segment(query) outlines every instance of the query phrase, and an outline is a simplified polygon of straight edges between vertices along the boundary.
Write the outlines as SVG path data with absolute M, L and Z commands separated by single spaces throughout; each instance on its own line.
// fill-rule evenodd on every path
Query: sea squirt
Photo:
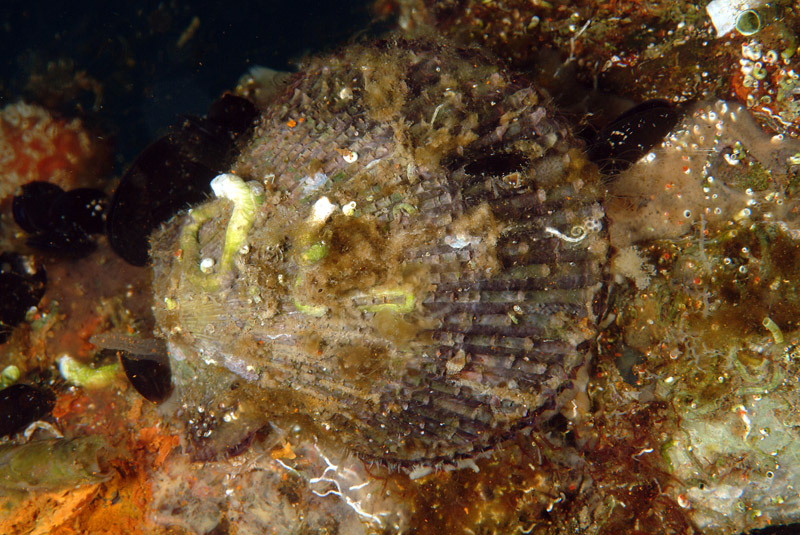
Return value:
M 585 160 L 578 143 L 535 87 L 516 78 L 477 49 L 460 48 L 443 42 L 390 38 L 368 46 L 356 45 L 310 62 L 265 109 L 230 173 L 214 179 L 217 197 L 175 218 L 152 237 L 156 329 L 168 344 L 183 417 L 196 457 L 207 458 L 238 451 L 253 433 L 269 424 L 306 426 L 317 438 L 345 445 L 362 458 L 401 466 L 445 462 L 477 454 L 522 428 L 534 428 L 578 395 L 577 371 L 588 362 L 607 253 L 601 185 L 596 167 Z

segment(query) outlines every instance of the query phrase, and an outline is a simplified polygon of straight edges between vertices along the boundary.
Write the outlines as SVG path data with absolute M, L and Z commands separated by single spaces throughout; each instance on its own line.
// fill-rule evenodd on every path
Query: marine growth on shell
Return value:
M 607 250 L 598 172 L 585 159 L 570 133 L 534 86 L 507 74 L 479 51 L 438 42 L 389 39 L 371 47 L 354 46 L 315 62 L 290 80 L 285 90 L 264 110 L 253 137 L 228 175 L 215 178 L 217 197 L 176 218 L 152 239 L 156 318 L 160 333 L 168 342 L 182 408 L 198 457 L 208 457 L 233 450 L 256 430 L 270 424 L 302 424 L 367 459 L 402 465 L 443 462 L 478 454 L 522 428 L 535 427 L 577 395 L 576 371 L 587 363 L 596 320 L 593 303 L 600 290 Z

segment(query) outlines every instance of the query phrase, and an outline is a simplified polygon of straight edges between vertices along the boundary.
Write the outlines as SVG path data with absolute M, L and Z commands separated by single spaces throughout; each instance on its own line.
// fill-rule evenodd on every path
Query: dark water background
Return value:
M 102 88 L 101 106 L 95 110 L 95 94 L 86 88 L 56 105 L 65 116 L 77 115 L 90 125 L 95 124 L 115 139 L 117 172 L 151 141 L 161 135 L 182 114 L 203 115 L 211 102 L 225 90 L 233 88 L 239 78 L 255 65 L 291 71 L 302 58 L 386 28 L 390 22 L 375 23 L 367 1 L 359 0 L 317 1 L 312 0 L 186 3 L 181 2 L 57 2 L 5 0 L 0 8 L 0 106 L 23 98 L 34 103 L 42 100 L 42 91 L 30 87 L 30 78 L 48 71 L 48 64 L 70 65 L 74 74 L 84 70 L 87 77 L 97 80 Z M 197 27 L 194 35 L 181 46 L 177 43 L 195 19 Z M 67 82 L 68 75 L 61 75 L 50 83 L 51 97 L 58 92 L 58 84 Z

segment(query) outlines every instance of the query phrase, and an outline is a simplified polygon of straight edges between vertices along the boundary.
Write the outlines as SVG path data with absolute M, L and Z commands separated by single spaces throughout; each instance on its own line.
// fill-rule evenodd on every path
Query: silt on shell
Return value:
M 399 465 L 442 462 L 477 454 L 519 429 L 536 425 L 575 397 L 577 369 L 587 363 L 595 326 L 593 304 L 600 290 L 607 250 L 598 171 L 584 159 L 571 135 L 535 88 L 513 77 L 479 51 L 440 42 L 388 39 L 369 47 L 354 45 L 334 55 L 312 60 L 263 111 L 253 135 L 229 174 L 220 178 L 218 196 L 168 223 L 152 240 L 156 318 L 159 332 L 168 341 L 183 417 L 199 457 L 235 452 L 255 431 L 269 424 L 307 426 L 315 436 L 345 445 L 363 458 Z

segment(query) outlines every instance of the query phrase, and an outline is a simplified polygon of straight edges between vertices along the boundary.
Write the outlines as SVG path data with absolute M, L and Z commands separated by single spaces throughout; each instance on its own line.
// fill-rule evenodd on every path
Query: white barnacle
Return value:
M 331 215 L 336 211 L 337 207 L 335 204 L 331 203 L 327 196 L 321 196 L 315 203 L 312 208 L 312 212 L 308 219 L 308 223 L 316 226 L 317 225 L 324 224 Z
M 200 270 L 204 273 L 208 273 L 212 272 L 214 267 L 215 263 L 214 259 L 210 257 L 206 257 L 201 260 L 200 265 Z
M 729 165 L 734 166 L 739 164 L 739 160 L 734 156 L 730 154 L 725 153 L 723 156 L 724 159 Z
M 774 64 L 778 62 L 779 57 L 777 51 L 773 50 L 768 50 L 764 55 L 764 60 L 770 64 Z
M 353 163 L 357 161 L 358 159 L 358 153 L 354 151 L 347 149 L 346 149 L 341 152 L 343 160 L 348 163 Z
M 355 201 L 351 201 L 343 206 L 342 209 L 343 214 L 347 216 L 353 216 L 355 213 L 356 207 L 356 203 Z
M 343 101 L 350 100 L 353 98 L 353 92 L 351 87 L 347 86 L 345 86 L 340 90 L 338 94 L 338 98 Z
M 417 465 L 410 471 L 408 475 L 410 480 L 417 480 L 425 477 L 431 474 L 434 470 L 432 467 L 424 465 Z
M 762 54 L 762 46 L 759 42 L 755 41 L 750 41 L 752 42 L 742 44 L 742 56 L 753 61 L 756 61 L 760 59 Z

